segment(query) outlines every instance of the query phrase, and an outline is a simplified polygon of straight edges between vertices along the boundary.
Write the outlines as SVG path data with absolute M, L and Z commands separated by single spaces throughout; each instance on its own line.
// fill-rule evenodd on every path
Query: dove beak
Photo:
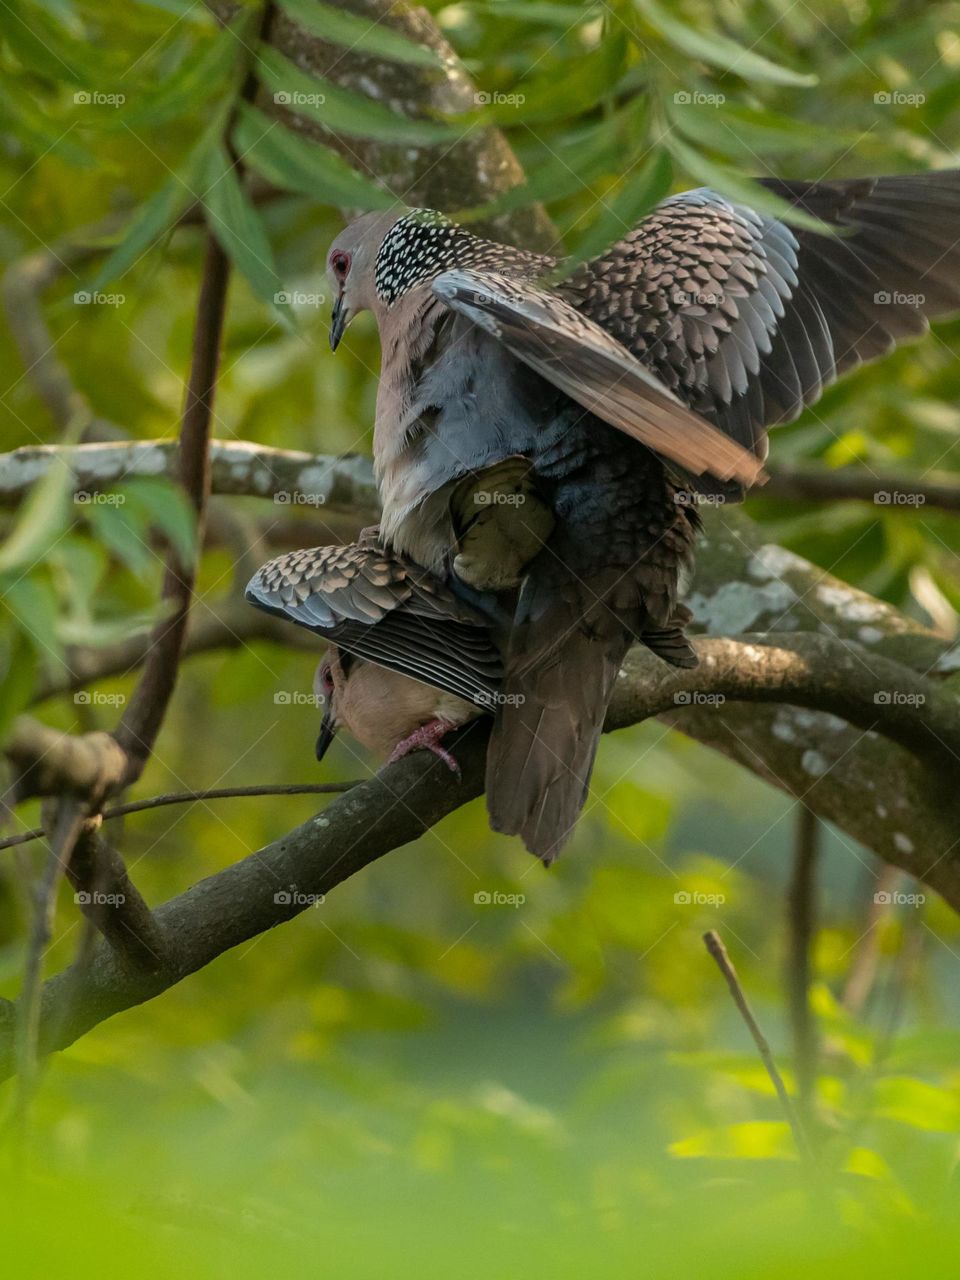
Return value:
M 329 338 L 331 350 L 336 352 L 350 319 L 350 312 L 345 302 L 344 293 L 341 291 L 334 306 L 332 316 Z
M 335 738 L 337 728 L 335 715 L 328 702 L 325 708 L 321 723 L 321 728 L 316 743 L 315 753 L 317 761 L 321 761 Z

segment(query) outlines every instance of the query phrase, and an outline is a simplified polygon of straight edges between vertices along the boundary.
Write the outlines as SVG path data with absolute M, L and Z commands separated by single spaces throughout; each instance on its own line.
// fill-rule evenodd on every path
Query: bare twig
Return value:
M 885 916 L 891 912 L 894 893 L 902 875 L 900 868 L 890 865 L 884 865 L 877 879 L 871 877 L 869 885 L 871 895 L 866 915 L 866 924 L 855 950 L 844 987 L 841 1004 L 854 1016 L 860 1016 L 866 1007 L 874 988 L 880 961 L 882 932 L 880 927 Z
M 15 1115 L 19 1134 L 23 1135 L 37 1078 L 43 958 L 53 934 L 57 888 L 68 865 L 88 814 L 88 805 L 80 798 L 68 797 L 59 803 L 48 856 L 42 876 L 35 886 L 33 921 L 28 942 L 22 989 L 17 1004 L 16 1039 L 17 1089 L 15 1103 Z
M 810 1006 L 810 991 L 813 943 L 816 935 L 816 882 L 820 830 L 818 817 L 805 805 L 800 803 L 797 814 L 792 879 L 788 890 L 787 905 L 788 953 L 786 971 L 788 997 L 793 1043 L 793 1054 L 797 1088 L 797 1107 L 811 1136 L 814 1131 L 814 1102 L 818 1060 L 818 1039 L 816 1022 Z
M 812 1145 L 780 1075 L 769 1046 L 754 1017 L 722 941 L 716 931 L 710 930 L 703 935 L 704 944 L 723 975 L 736 1005 L 753 1039 L 789 1124 L 801 1159 L 812 1168 L 817 1167 Z
M 152 809 L 185 803 L 230 798 L 285 795 L 320 794 L 341 794 L 360 784 L 358 780 L 344 783 L 318 784 L 294 784 L 215 788 L 165 794 L 108 807 L 102 811 L 104 821 Z M 20 845 L 41 837 L 44 833 L 43 828 L 35 828 L 0 841 L 0 850 Z
M 917 506 L 927 506 L 950 512 L 960 512 L 960 478 L 945 472 L 928 472 L 921 476 L 890 472 L 879 473 L 848 467 L 836 469 L 808 464 L 794 465 L 781 462 L 770 466 L 763 496 L 771 496 L 779 499 L 823 501 L 855 500 L 868 502 L 877 506 L 878 513 L 891 510 L 914 511 Z

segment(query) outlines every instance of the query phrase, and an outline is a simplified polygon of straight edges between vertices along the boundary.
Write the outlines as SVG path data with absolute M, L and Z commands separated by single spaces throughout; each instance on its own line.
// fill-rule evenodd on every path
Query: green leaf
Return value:
M 591 110 L 601 101 L 611 96 L 624 65 L 629 45 L 623 30 L 618 27 L 595 48 L 585 54 L 580 52 L 543 75 L 527 81 L 521 81 L 511 93 L 485 92 L 476 95 L 482 110 L 457 117 L 462 122 L 513 124 L 521 121 L 541 123 L 565 118 Z M 562 84 L 563 92 L 558 94 L 558 80 Z
M 22 507 L 11 533 L 0 549 L 0 573 L 5 574 L 27 571 L 40 561 L 69 525 L 71 512 L 70 506 L 73 484 L 73 473 L 63 455 L 58 453 L 54 457 L 49 468 L 34 486 Z M 8 589 L 0 582 L 0 592 Z
M 62 665 L 64 655 L 58 632 L 58 604 L 56 594 L 48 581 L 35 575 L 29 575 L 7 585 L 3 590 L 3 604 L 10 612 L 36 652 L 43 665 L 48 667 Z
M 624 154 L 630 153 L 630 133 L 636 131 L 636 108 L 632 104 L 598 123 L 565 138 L 561 154 L 542 153 L 539 148 L 534 153 L 535 159 L 524 167 L 527 177 L 525 182 L 509 190 L 496 200 L 469 210 L 459 211 L 454 220 L 468 222 L 524 207 L 540 201 L 559 201 L 583 191 L 598 177 L 616 174 L 622 167 Z
M 99 291 L 109 282 L 121 276 L 132 266 L 170 229 L 180 216 L 198 197 L 198 191 L 202 184 L 204 171 L 216 136 L 211 129 L 190 153 L 181 169 L 160 187 L 135 213 L 121 241 L 103 264 L 92 281 L 85 288 L 85 292 L 94 293 Z
M 19 626 L 9 625 L 0 632 L 0 723 L 0 739 L 4 736 L 12 720 L 28 706 L 31 700 L 38 663 L 36 650 Z
M 435 68 L 442 67 L 442 60 L 434 50 L 416 43 L 381 23 L 336 7 L 324 4 L 317 0 L 280 0 L 280 6 L 293 21 L 310 34 L 332 43 L 373 56 L 411 65 Z
M 675 19 L 654 0 L 633 0 L 639 11 L 655 31 L 682 53 L 690 57 L 735 74 L 744 79 L 791 86 L 810 86 L 817 82 L 816 76 L 799 73 L 774 63 L 715 31 L 698 31 Z
M 486 17 L 515 19 L 527 23 L 536 23 L 558 27 L 567 33 L 574 27 L 593 21 L 603 12 L 601 6 L 572 4 L 548 3 L 543 0 L 491 0 L 484 4 L 471 4 L 470 8 Z
M 166 538 L 182 563 L 190 563 L 196 551 L 196 515 L 183 489 L 172 481 L 157 477 L 136 477 L 124 482 L 123 494 L 132 513 L 142 521 L 144 530 L 155 529 Z
M 117 113 L 117 124 L 135 128 L 143 124 L 155 127 L 189 114 L 227 86 L 231 77 L 237 70 L 257 16 L 255 11 L 249 10 L 241 13 L 194 57 L 187 58 L 173 75 L 164 76 L 154 92 L 139 96 L 134 109 Z
M 634 176 L 626 178 L 616 194 L 603 200 L 600 215 L 577 243 L 569 261 L 564 263 L 565 268 L 593 258 L 634 228 L 670 191 L 672 168 L 669 152 L 657 147 Z
M 465 132 L 465 128 L 429 121 L 413 120 L 396 114 L 383 105 L 303 71 L 269 45 L 260 44 L 257 62 L 258 74 L 277 104 L 316 121 L 331 132 L 397 144 L 428 145 L 454 141 Z
M 232 161 L 223 146 L 217 146 L 209 156 L 204 202 L 210 230 L 239 271 L 245 276 L 255 293 L 265 300 L 276 303 L 278 294 L 282 292 L 282 284 L 274 263 L 272 250 L 261 218 L 243 190 Z
M 742 203 L 758 211 L 765 212 L 788 223 L 827 235 L 835 234 L 832 228 L 793 206 L 728 166 L 711 160 L 681 140 L 675 131 L 665 134 L 664 143 L 678 164 L 696 180 L 734 201 Z
M 244 162 L 277 188 L 307 195 L 323 203 L 367 209 L 387 209 L 397 202 L 391 194 L 357 172 L 338 154 L 320 145 L 309 142 L 288 128 L 247 104 L 242 104 L 233 135 L 234 146 Z

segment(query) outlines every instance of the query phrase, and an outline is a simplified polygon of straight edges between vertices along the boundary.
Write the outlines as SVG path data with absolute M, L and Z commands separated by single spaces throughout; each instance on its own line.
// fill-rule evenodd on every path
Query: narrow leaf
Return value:
M 790 86 L 809 86 L 816 83 L 816 76 L 799 73 L 779 65 L 714 31 L 698 31 L 675 19 L 654 0 L 634 0 L 635 4 L 649 24 L 666 40 L 681 52 L 690 57 L 735 74 L 747 80 L 755 80 Z
M 410 119 L 396 114 L 381 104 L 303 71 L 269 45 L 261 43 L 257 63 L 258 75 L 272 95 L 275 103 L 315 121 L 334 133 L 397 144 L 428 145 L 454 141 L 466 131 L 462 126 Z
M 318 0 L 280 0 L 280 5 L 289 17 L 308 33 L 345 48 L 393 61 L 418 66 L 436 68 L 442 66 L 442 61 L 434 50 L 416 43 L 377 20 L 372 22 L 365 17 L 322 3 Z
M 233 135 L 234 144 L 245 165 L 255 170 L 274 186 L 284 190 L 304 194 L 323 203 L 367 209 L 387 209 L 395 203 L 394 196 L 357 172 L 340 156 L 328 148 L 309 142 L 276 120 L 272 120 L 254 108 L 243 103 Z
M 834 234 L 834 229 L 802 211 L 725 165 L 710 160 L 697 150 L 687 145 L 674 132 L 665 137 L 665 144 L 679 165 L 700 182 L 730 199 L 771 215 L 791 224 L 828 235 Z
M 565 269 L 595 257 L 634 228 L 669 192 L 672 174 L 670 155 L 663 149 L 657 148 L 634 175 L 625 179 L 619 191 L 602 202 L 600 215 L 577 243 L 569 261 L 564 263 Z
M 274 263 L 272 250 L 261 219 L 239 182 L 233 163 L 223 147 L 219 146 L 212 151 L 208 163 L 204 205 L 207 211 L 210 230 L 239 271 L 244 275 L 257 295 L 276 304 L 282 285 Z

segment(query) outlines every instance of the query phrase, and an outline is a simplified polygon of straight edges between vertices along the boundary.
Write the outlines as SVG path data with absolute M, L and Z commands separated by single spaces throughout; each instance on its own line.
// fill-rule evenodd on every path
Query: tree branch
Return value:
M 762 495 L 791 500 L 816 501 L 856 500 L 872 503 L 882 510 L 914 511 L 918 506 L 928 506 L 951 512 L 960 511 L 960 478 L 945 472 L 927 472 L 920 476 L 885 471 L 878 473 L 858 467 L 829 468 L 824 466 L 777 463 L 770 466 Z
M 486 733 L 481 721 L 462 730 L 456 750 L 463 774 L 459 781 L 428 753 L 414 753 L 348 792 L 323 812 L 260 851 L 225 868 L 154 911 L 166 960 L 163 969 L 148 973 L 122 964 L 107 946 L 97 948 L 82 976 L 68 970 L 47 982 L 41 1006 L 39 1042 L 42 1050 L 61 1048 L 110 1015 L 159 994 L 227 950 L 288 919 L 356 871 L 411 840 L 482 791 Z M 616 730 L 671 706 L 670 721 L 689 731 L 688 717 L 702 716 L 704 705 L 678 703 L 673 695 L 694 685 L 703 693 L 759 691 L 759 697 L 803 696 L 809 705 L 831 696 L 837 645 L 821 636 L 751 637 L 743 641 L 705 639 L 697 641 L 704 663 L 698 672 L 668 671 L 648 650 L 633 650 L 617 685 L 606 727 Z M 889 860 L 923 879 L 960 910 L 960 861 L 948 853 L 960 827 L 960 804 L 939 769 L 932 768 L 873 732 L 864 737 L 878 748 L 889 771 L 906 777 L 912 800 L 908 819 L 927 822 L 907 846 L 891 838 Z M 811 810 L 822 813 L 836 789 L 828 781 L 830 770 L 806 772 L 804 790 L 795 785 Z M 871 831 L 871 808 L 861 790 L 857 805 L 851 804 L 845 827 L 859 839 Z M 13 1016 L 0 1006 L 0 1074 L 10 1070 L 10 1041 L 3 1022 Z M 887 726 L 913 739 L 912 722 L 891 713 Z M 733 720 L 734 704 L 709 704 L 714 721 Z M 948 708 L 936 700 L 933 713 L 939 718 Z M 801 689 L 803 669 L 809 671 L 806 690 Z M 739 720 L 733 737 L 742 736 L 743 724 Z

